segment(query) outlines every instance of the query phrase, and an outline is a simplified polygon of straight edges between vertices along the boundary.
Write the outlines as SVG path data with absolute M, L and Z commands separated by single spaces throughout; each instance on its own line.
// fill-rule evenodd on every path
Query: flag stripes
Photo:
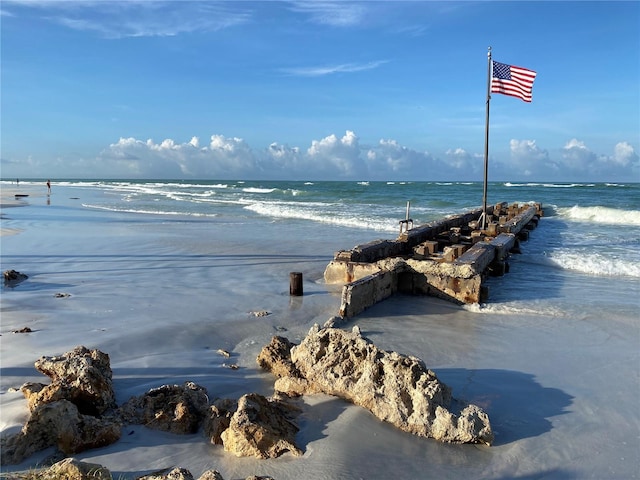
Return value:
M 491 92 L 512 96 L 519 98 L 526 102 L 532 102 L 532 88 L 534 80 L 536 76 L 536 72 L 534 71 L 493 61 L 491 88 Z

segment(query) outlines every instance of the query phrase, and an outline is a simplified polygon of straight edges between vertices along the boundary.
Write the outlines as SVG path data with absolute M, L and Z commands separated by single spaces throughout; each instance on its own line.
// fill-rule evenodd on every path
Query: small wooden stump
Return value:
M 290 296 L 303 296 L 303 274 L 300 272 L 290 272 Z

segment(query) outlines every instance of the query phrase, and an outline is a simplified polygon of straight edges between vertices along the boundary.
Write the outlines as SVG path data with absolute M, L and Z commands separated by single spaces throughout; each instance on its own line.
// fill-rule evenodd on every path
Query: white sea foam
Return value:
M 533 187 L 556 188 L 564 188 L 587 187 L 592 187 L 596 184 L 589 184 L 573 183 L 569 184 L 559 183 L 515 183 L 508 182 L 504 183 L 504 187 Z
M 247 187 L 242 189 L 243 192 L 248 193 L 271 193 L 277 190 L 276 188 L 263 188 L 251 187 Z
M 501 303 L 465 304 L 461 307 L 465 310 L 475 313 L 497 315 L 524 315 L 547 316 L 560 318 L 571 315 L 559 308 L 546 304 L 543 306 L 542 302 L 537 302 L 529 301 L 525 302 L 517 301 L 510 301 Z
M 258 202 L 249 204 L 245 208 L 266 217 L 308 220 L 320 223 L 344 226 L 355 228 L 371 229 L 378 231 L 397 231 L 397 222 L 391 219 L 379 219 L 351 213 L 347 214 L 336 210 L 327 212 L 327 204 L 315 203 L 309 202 L 305 203 L 271 202 Z
M 155 215 L 178 216 L 205 217 L 216 217 L 219 215 L 214 213 L 190 212 L 171 211 L 161 210 L 154 210 L 142 208 L 125 208 L 102 205 L 84 204 L 81 205 L 86 208 L 122 213 L 143 214 Z
M 561 216 L 577 221 L 592 222 L 603 224 L 634 225 L 640 225 L 640 211 L 636 210 L 623 210 L 599 206 L 584 207 L 580 206 L 574 206 L 569 208 L 558 208 L 557 211 Z
M 629 277 L 640 278 L 640 262 L 636 261 L 631 261 L 627 258 L 623 258 L 606 254 L 592 252 L 586 256 L 584 252 L 571 250 L 559 250 L 546 257 L 546 264 L 568 270 L 596 276 L 625 276 Z

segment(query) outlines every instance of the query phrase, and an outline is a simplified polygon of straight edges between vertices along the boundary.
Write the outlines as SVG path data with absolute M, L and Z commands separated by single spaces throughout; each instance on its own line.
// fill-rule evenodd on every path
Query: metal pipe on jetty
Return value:
M 483 208 L 448 217 L 409 229 L 401 228 L 409 220 L 407 207 L 407 219 L 401 222 L 400 235 L 394 240 L 377 240 L 346 250 L 337 251 L 325 270 L 324 279 L 329 284 L 343 284 L 339 316 L 345 318 L 353 317 L 367 308 L 387 298 L 397 292 L 435 296 L 460 304 L 483 303 L 488 300 L 489 290 L 483 283 L 488 275 L 500 276 L 508 272 L 508 258 L 511 253 L 519 253 L 520 242 L 528 239 L 529 230 L 534 230 L 543 214 L 541 203 L 522 204 L 502 202 L 486 208 L 486 214 L 483 219 Z

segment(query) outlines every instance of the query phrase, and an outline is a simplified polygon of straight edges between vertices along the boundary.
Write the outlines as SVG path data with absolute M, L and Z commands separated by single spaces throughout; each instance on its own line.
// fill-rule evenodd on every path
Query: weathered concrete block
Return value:
M 344 318 L 348 318 L 354 316 L 378 302 L 387 298 L 397 291 L 396 271 L 381 271 L 365 277 L 348 284 L 343 287 L 341 304 L 339 315 Z
M 367 263 L 334 261 L 329 263 L 325 269 L 324 276 L 325 282 L 330 284 L 349 283 L 380 271 L 380 268 L 377 263 Z
M 414 254 L 420 255 L 426 257 L 433 254 L 437 252 L 438 246 L 438 242 L 436 241 L 429 240 L 421 243 L 414 248 Z

